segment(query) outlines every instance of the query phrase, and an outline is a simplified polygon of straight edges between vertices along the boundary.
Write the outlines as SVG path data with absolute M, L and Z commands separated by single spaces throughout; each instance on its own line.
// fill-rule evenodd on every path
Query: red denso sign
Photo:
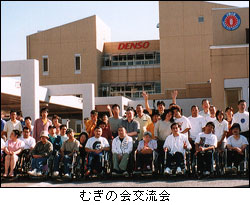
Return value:
M 137 49 L 148 48 L 150 44 L 148 41 L 144 41 L 146 42 L 133 42 L 119 43 L 118 48 L 118 50 L 129 49 Z

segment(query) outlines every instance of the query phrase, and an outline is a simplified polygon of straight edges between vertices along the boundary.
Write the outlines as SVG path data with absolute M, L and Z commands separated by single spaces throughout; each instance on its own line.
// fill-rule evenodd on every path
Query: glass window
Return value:
M 203 16 L 199 16 L 198 18 L 198 22 L 204 22 L 204 17 Z
M 154 55 L 152 54 L 145 54 L 145 59 L 154 59 Z
M 136 54 L 136 60 L 144 60 L 144 54 Z
M 48 64 L 48 56 L 43 56 L 43 65 L 42 63 L 43 67 L 43 72 L 48 72 L 49 71 Z
M 80 71 L 81 69 L 81 59 L 80 55 L 76 54 L 75 57 L 75 71 Z

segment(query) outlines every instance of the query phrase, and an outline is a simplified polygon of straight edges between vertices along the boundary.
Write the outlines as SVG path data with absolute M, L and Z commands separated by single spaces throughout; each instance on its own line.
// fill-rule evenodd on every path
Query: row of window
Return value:
M 153 52 L 149 53 L 145 53 L 129 54 L 108 55 L 104 55 L 103 58 L 103 65 L 101 65 L 105 67 L 120 66 L 124 66 L 143 65 L 156 64 L 160 64 L 160 53 L 158 52 Z
M 161 87 L 160 82 L 150 82 L 152 83 L 146 82 L 148 83 L 143 83 L 139 84 L 137 83 L 134 85 L 109 85 L 105 84 L 101 85 L 99 91 L 100 93 L 98 94 L 102 97 L 113 96 L 122 96 L 130 98 L 141 98 L 142 96 L 142 92 L 145 91 L 150 94 L 161 93 Z
M 48 56 L 43 56 L 42 59 L 42 67 L 43 75 L 48 75 L 49 71 L 49 60 Z M 80 74 L 81 72 L 81 55 L 79 54 L 75 54 L 75 74 Z

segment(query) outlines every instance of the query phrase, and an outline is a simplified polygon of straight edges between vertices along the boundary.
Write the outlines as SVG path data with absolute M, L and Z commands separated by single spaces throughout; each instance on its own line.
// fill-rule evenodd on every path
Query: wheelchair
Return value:
M 40 176 L 28 174 L 29 178 L 32 179 L 41 179 L 48 180 L 50 176 L 51 170 L 51 166 L 50 164 L 52 160 L 53 162 L 53 157 L 52 155 L 48 155 L 50 156 L 46 157 L 46 159 L 44 163 L 43 164 L 41 173 L 43 174 Z M 32 165 L 32 160 L 35 159 L 31 157 L 31 163 Z
M 216 153 L 214 149 L 213 150 L 205 151 L 207 152 L 202 151 L 197 154 L 197 155 L 194 155 L 193 160 L 194 162 L 192 164 L 192 172 L 193 176 L 199 179 L 204 176 L 208 176 L 212 177 L 216 175 L 216 164 L 215 157 Z M 198 158 L 198 154 L 203 158 L 205 157 L 206 153 L 211 153 L 211 164 L 209 170 L 206 170 L 210 173 L 206 173 L 205 168 L 207 165 L 206 166 L 206 161 L 204 160 L 201 161 L 201 164 L 198 163 Z
M 180 175 L 178 176 L 185 175 L 190 175 L 191 171 L 191 154 L 190 150 L 186 150 L 184 155 L 184 159 L 182 163 L 181 161 L 181 167 L 180 165 L 181 171 L 182 172 L 177 174 L 177 165 L 175 161 L 172 161 L 170 167 L 169 167 L 172 171 L 172 172 L 171 176 L 175 176 Z M 167 152 L 164 152 L 164 170 L 166 167 L 168 154 L 168 150 Z
M 228 157 L 228 150 L 226 147 L 225 156 L 225 175 L 227 176 L 231 176 L 229 175 L 233 176 L 235 175 L 244 176 L 248 177 L 249 175 L 249 152 L 247 151 L 249 146 L 249 145 L 245 148 L 244 153 L 244 158 L 238 165 L 237 167 L 236 165 L 236 169 L 237 170 L 229 169 L 227 161 Z
M 96 170 L 95 164 L 96 164 L 98 159 L 96 158 L 92 161 L 91 170 L 89 175 L 86 175 L 86 173 L 88 170 L 89 154 L 88 152 L 86 155 L 84 165 L 84 177 L 85 179 L 89 178 L 102 177 L 107 178 L 111 173 L 111 161 L 110 163 L 111 156 L 111 152 L 109 151 L 104 151 L 101 153 L 103 153 L 100 159 L 100 165 L 99 170 Z
M 19 155 L 20 159 L 18 160 L 17 165 L 18 175 L 21 176 L 28 176 L 27 172 L 28 172 L 31 166 L 31 160 L 30 149 L 24 149 Z
M 152 156 L 152 162 L 150 164 L 146 165 L 144 163 L 144 167 L 140 167 L 142 168 L 139 170 L 138 169 L 138 162 L 137 164 L 138 158 L 137 160 L 138 156 L 138 150 L 135 150 L 134 155 L 134 168 L 133 175 L 138 176 L 136 175 L 145 176 L 150 175 L 155 176 L 158 172 L 158 168 L 157 166 L 158 162 L 157 158 L 158 160 L 158 152 L 155 150 L 153 150 L 152 154 L 151 158 Z M 148 168 L 145 166 L 149 166 Z

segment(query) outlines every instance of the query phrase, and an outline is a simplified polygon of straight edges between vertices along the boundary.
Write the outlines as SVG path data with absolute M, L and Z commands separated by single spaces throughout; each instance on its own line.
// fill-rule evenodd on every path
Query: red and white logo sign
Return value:
M 148 41 L 143 42 L 143 41 L 141 42 L 133 42 L 119 43 L 118 48 L 118 50 L 129 49 L 137 49 L 148 48 L 150 44 Z

